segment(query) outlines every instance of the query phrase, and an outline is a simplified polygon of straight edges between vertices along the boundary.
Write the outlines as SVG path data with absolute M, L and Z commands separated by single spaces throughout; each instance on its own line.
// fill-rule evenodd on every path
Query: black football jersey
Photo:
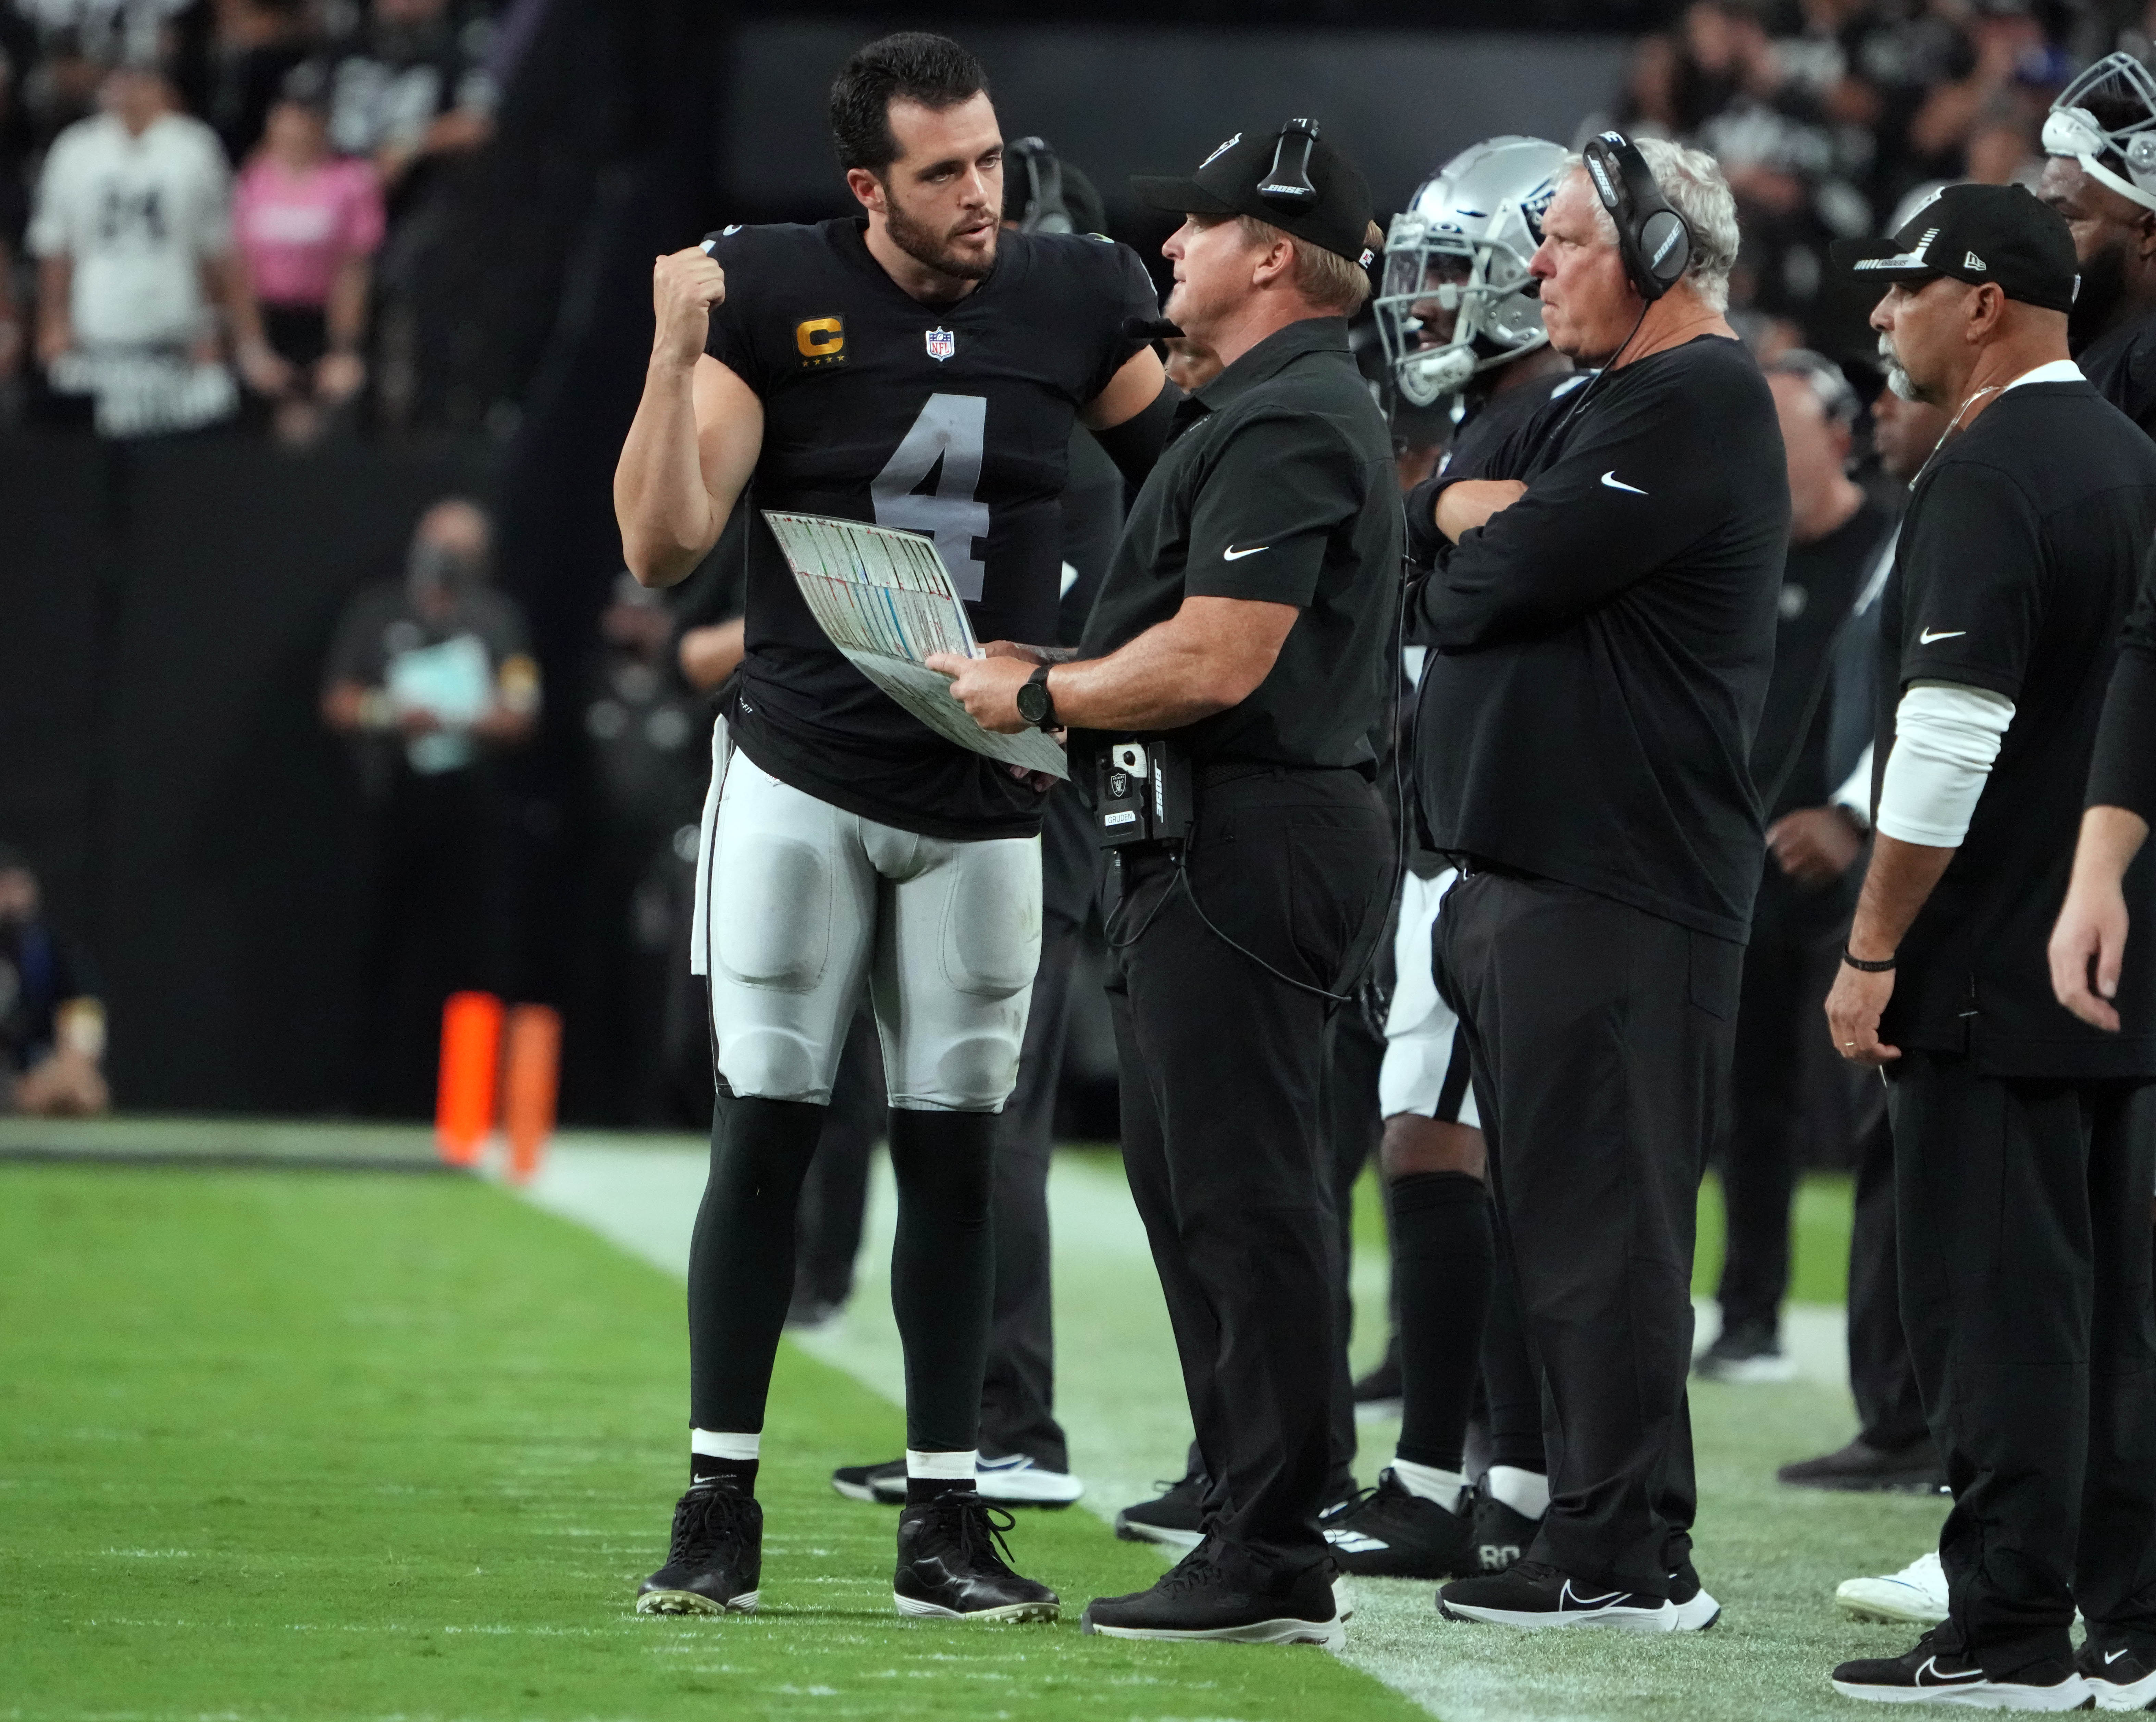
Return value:
M 1060 499 L 1069 478 L 1067 447 L 1078 410 L 1098 395 L 1141 343 L 1123 333 L 1126 320 L 1158 316 L 1158 296 L 1134 252 L 1091 236 L 1002 233 L 994 271 L 955 305 L 926 305 L 905 293 L 868 252 L 860 218 L 734 228 L 706 242 L 726 274 L 726 300 L 711 314 L 707 352 L 739 374 L 762 399 L 765 418 L 761 456 L 739 507 L 748 511 L 745 660 L 728 709 L 734 741 L 755 763 L 792 785 L 854 813 L 927 835 L 958 839 L 1027 835 L 1039 828 L 1040 797 L 997 763 L 941 739 L 872 685 L 831 646 L 805 605 L 761 510 L 772 508 L 850 518 L 932 535 L 981 639 L 1054 640 L 1063 559 Z

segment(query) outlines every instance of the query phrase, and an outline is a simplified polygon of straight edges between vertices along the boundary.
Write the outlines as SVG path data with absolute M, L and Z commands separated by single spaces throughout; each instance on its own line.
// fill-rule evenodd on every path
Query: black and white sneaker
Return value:
M 1437 1612 L 1447 1620 L 1486 1622 L 1530 1629 L 1580 1627 L 1603 1627 L 1640 1632 L 1665 1632 L 1676 1630 L 1678 1610 L 1666 1599 L 1593 1585 L 1581 1585 L 1548 1564 L 1524 1559 L 1501 1574 L 1462 1579 L 1446 1585 L 1438 1592 Z
M 1735 1384 L 1768 1384 L 1786 1382 L 1796 1379 L 1796 1364 L 1784 1354 L 1774 1326 L 1763 1321 L 1745 1321 L 1724 1328 L 1715 1340 L 1694 1360 L 1693 1373 L 1706 1380 Z
M 2097 1709 L 2112 1711 L 2144 1711 L 2156 1707 L 2156 1657 L 2123 1644 L 2102 1647 L 2092 1637 L 2080 1648 L 2076 1668 L 2094 1696 Z
M 845 1498 L 865 1503 L 903 1504 L 906 1494 L 906 1463 L 903 1457 L 880 1463 L 837 1468 L 830 1476 L 834 1490 Z
M 1539 1528 L 1539 1520 L 1528 1518 L 1486 1493 L 1478 1490 L 1473 1498 L 1469 1516 L 1472 1572 L 1483 1575 L 1502 1573 L 1527 1556 Z
M 898 1556 L 893 1596 L 899 1613 L 906 1617 L 994 1622 L 1056 1621 L 1060 1603 L 1055 1591 L 1018 1574 L 1008 1565 L 1009 1550 L 1002 1535 L 1014 1522 L 1009 1514 L 990 1507 L 976 1492 L 959 1489 L 901 1511 L 897 1530 Z
M 1119 1510 L 1113 1523 L 1116 1536 L 1126 1540 L 1143 1541 L 1185 1550 L 1195 1549 L 1204 1539 L 1204 1499 L 1210 1484 L 1203 1473 L 1194 1471 L 1176 1482 L 1159 1484 L 1163 1492 L 1153 1499 Z
M 1709 1630 L 1717 1622 L 1722 1610 L 1720 1604 L 1703 1586 L 1694 1566 L 1689 1560 L 1670 1574 L 1670 1602 L 1676 1612 L 1672 1631 L 1697 1632 Z
M 1352 1386 L 1354 1418 L 1358 1424 L 1398 1420 L 1403 1411 L 1402 1372 L 1396 1335 L 1379 1363 Z
M 1940 1648 L 1933 1632 L 1926 1632 L 1910 1652 L 1898 1658 L 1856 1660 L 1840 1664 L 1833 1671 L 1832 1685 L 1842 1696 L 1876 1702 L 1944 1704 L 1974 1708 L 2047 1712 L 2077 1709 L 2089 1706 L 2093 1695 L 2091 1687 L 2072 1667 L 2055 1660 L 2045 1660 L 2018 1672 L 2012 1679 L 1990 1679 L 1979 1663 L 1964 1654 Z
M 667 1563 L 639 1586 L 635 1607 L 637 1613 L 721 1615 L 728 1612 L 754 1613 L 759 1602 L 762 1509 L 732 1479 L 714 1479 L 696 1481 L 677 1503 L 673 1519 Z
M 1209 1541 L 1194 1550 L 1146 1591 L 1091 1601 L 1081 1616 L 1082 1632 L 1124 1638 L 1229 1642 L 1272 1644 L 1318 1644 L 1336 1651 L 1345 1644 L 1343 1617 L 1335 1597 L 1328 1561 L 1284 1577 L 1230 1548 Z
M 1339 1570 L 1346 1574 L 1430 1580 L 1452 1578 L 1477 1571 L 1467 1519 L 1405 1489 L 1389 1467 L 1380 1473 L 1377 1487 L 1359 1492 L 1337 1513 L 1327 1516 L 1321 1525 Z

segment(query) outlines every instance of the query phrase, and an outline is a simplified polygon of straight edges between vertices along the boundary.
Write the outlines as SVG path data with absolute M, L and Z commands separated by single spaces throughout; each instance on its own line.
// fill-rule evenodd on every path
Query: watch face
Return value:
M 1047 714 L 1050 704 L 1050 695 L 1045 685 L 1040 683 L 1029 681 L 1019 688 L 1015 695 L 1015 703 L 1020 716 L 1030 724 L 1039 724 Z

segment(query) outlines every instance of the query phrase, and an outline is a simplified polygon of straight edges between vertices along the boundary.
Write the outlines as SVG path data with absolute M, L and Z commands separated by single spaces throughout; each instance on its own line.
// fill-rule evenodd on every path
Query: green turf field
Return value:
M 831 1494 L 829 1468 L 898 1451 L 901 1422 L 888 1400 L 789 1345 L 780 1359 L 762 1489 L 769 1515 L 762 1615 L 721 1621 L 639 1620 L 627 1607 L 634 1581 L 657 1562 L 680 1467 L 682 1348 L 678 1281 L 477 1180 L 378 1173 L 0 1165 L 0 1722 L 249 1722 L 275 1718 L 516 1719 L 880 1716 L 1210 1722 L 1444 1716 L 1449 1722 L 1852 1716 L 1823 1679 L 1832 1660 L 1900 1644 L 1905 1634 L 1839 1622 L 1826 1600 L 1838 1578 L 1900 1566 L 1935 1533 L 1938 1508 L 1922 1500 L 1804 1496 L 1774 1487 L 1772 1464 L 1846 1438 L 1846 1402 L 1819 1386 L 1698 1391 L 1702 1571 L 1730 1612 L 1710 1636 L 1645 1640 L 1441 1627 L 1425 1585 L 1362 1582 L 1346 1661 L 1310 1650 L 1133 1645 L 1081 1637 L 1074 1621 L 1086 1596 L 1147 1584 L 1163 1563 L 1082 1509 L 1021 1521 L 1019 1562 L 1062 1588 L 1070 1616 L 1060 1628 L 969 1629 L 896 1622 L 888 1596 L 891 1514 Z M 1122 1258 L 1093 1274 L 1059 1247 L 1059 1286 L 1073 1400 L 1087 1389 L 1081 1325 L 1158 1299 Z M 1173 1410 L 1178 1387 L 1159 1349 L 1122 1352 L 1120 1369 Z M 1808 1227 L 1834 1234 L 1835 1190 L 1807 1194 Z M 1366 1431 L 1365 1481 L 1389 1453 L 1389 1428 Z

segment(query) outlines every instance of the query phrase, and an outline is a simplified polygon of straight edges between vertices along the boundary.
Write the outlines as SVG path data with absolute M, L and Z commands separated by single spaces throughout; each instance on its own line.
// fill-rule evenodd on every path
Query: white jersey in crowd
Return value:
M 76 340 L 82 346 L 184 345 L 208 328 L 201 264 L 231 249 L 230 175 L 221 146 L 212 129 L 192 117 L 167 114 L 156 120 L 136 136 L 110 114 L 87 118 L 63 131 L 49 152 L 39 182 L 28 245 L 40 258 L 66 255 L 74 261 L 70 308 Z

